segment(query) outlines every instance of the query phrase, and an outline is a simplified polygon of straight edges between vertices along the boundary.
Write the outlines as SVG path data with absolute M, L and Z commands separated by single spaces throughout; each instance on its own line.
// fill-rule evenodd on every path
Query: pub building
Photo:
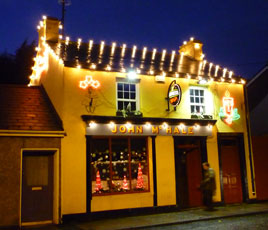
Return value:
M 76 215 L 94 215 L 102 213 L 139 212 L 151 210 L 175 210 L 203 206 L 202 195 L 198 187 L 202 178 L 202 162 L 208 161 L 216 173 L 216 192 L 213 199 L 217 205 L 247 202 L 256 198 L 254 179 L 253 159 L 248 130 L 248 115 L 244 92 L 245 80 L 231 71 L 204 59 L 201 41 L 191 38 L 180 46 L 178 50 L 169 51 L 116 43 L 106 44 L 105 41 L 83 40 L 71 41 L 69 37 L 62 38 L 60 21 L 54 18 L 44 16 L 38 27 L 39 40 L 35 62 L 30 80 L 29 87 L 43 87 L 62 122 L 65 135 L 61 140 L 61 148 L 58 162 L 54 162 L 53 175 L 59 179 L 54 184 L 58 189 L 51 198 L 44 197 L 58 216 L 52 221 L 56 223 Z

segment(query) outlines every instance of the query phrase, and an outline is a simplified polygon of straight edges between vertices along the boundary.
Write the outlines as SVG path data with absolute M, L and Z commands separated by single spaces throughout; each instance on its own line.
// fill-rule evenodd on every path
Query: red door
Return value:
M 198 188 L 202 179 L 201 154 L 199 148 L 194 148 L 196 149 L 192 149 L 192 151 L 188 152 L 186 161 L 187 167 L 188 192 L 189 200 L 189 207 L 195 207 L 202 206 L 202 196 L 201 192 Z
M 222 141 L 221 148 L 221 156 L 222 168 L 223 182 L 222 180 L 223 186 L 224 200 L 226 204 L 235 203 L 242 203 L 243 199 L 242 191 L 241 174 L 240 163 L 239 150 L 237 141 L 233 140 L 228 140 L 226 141 Z
M 267 177 L 268 169 L 268 148 L 267 150 L 268 137 L 266 136 L 256 136 L 252 137 L 252 143 L 254 160 L 255 178 L 256 185 L 257 199 L 260 200 L 268 200 L 268 181 Z

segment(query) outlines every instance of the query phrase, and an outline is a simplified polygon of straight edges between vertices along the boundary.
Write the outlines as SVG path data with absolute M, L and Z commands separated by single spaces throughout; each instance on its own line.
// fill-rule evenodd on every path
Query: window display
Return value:
M 95 138 L 91 140 L 91 150 L 90 154 L 91 156 L 91 170 L 92 190 L 92 194 L 99 195 L 99 194 L 120 193 L 131 192 L 148 191 L 149 187 L 148 170 L 147 137 L 108 137 L 106 138 Z

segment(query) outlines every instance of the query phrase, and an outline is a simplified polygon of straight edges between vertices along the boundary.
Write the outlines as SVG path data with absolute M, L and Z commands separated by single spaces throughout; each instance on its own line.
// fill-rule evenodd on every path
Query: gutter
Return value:
M 26 137 L 62 137 L 67 136 L 66 132 L 64 131 L 42 131 L 24 130 L 0 130 L 0 136 L 4 136 L 7 137 L 11 136 Z

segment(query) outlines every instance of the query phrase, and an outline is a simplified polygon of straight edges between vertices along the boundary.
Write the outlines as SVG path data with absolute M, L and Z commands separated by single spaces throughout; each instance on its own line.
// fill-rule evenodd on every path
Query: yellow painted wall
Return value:
M 95 115 L 116 116 L 116 78 L 125 78 L 127 74 L 123 73 L 92 71 L 82 69 L 63 67 L 50 55 L 49 62 L 49 69 L 46 75 L 42 77 L 41 81 L 63 122 L 67 135 L 62 141 L 62 214 L 82 213 L 86 211 L 86 152 L 85 123 L 81 120 L 81 115 Z M 214 198 L 216 201 L 220 201 L 220 188 L 218 155 L 217 136 L 217 132 L 224 132 L 226 133 L 239 132 L 244 134 L 245 142 L 245 149 L 247 169 L 248 183 L 251 184 L 251 177 L 249 164 L 244 100 L 242 85 L 213 82 L 205 86 L 212 95 L 212 104 L 211 110 L 214 118 L 217 122 L 213 129 L 213 136 L 208 138 L 207 142 L 208 156 L 209 161 L 216 171 L 217 181 L 217 192 Z M 189 92 L 189 86 L 196 85 L 196 80 L 166 77 L 166 83 L 157 83 L 154 76 L 147 76 L 139 75 L 140 81 L 140 110 L 143 114 L 143 117 L 182 118 L 190 119 Z M 162 137 L 158 136 L 156 140 L 158 196 L 158 205 L 171 205 L 176 204 L 175 184 L 174 146 L 172 137 Z M 153 193 L 152 166 L 150 166 L 150 182 L 151 191 L 148 193 L 94 197 L 92 201 L 92 210 L 95 211 L 136 207 L 147 207 L 153 205 Z M 221 106 L 221 100 L 227 89 L 235 100 L 235 104 L 241 117 L 239 121 L 234 121 L 230 127 L 219 119 L 219 109 Z M 176 111 L 172 110 L 166 112 L 167 106 L 166 98 L 169 85 L 175 79 L 182 89 L 182 100 Z M 79 88 L 79 82 L 85 79 L 86 74 L 92 76 L 94 80 L 98 80 L 101 85 L 98 89 L 92 90 L 93 104 L 93 111 L 87 111 L 85 106 L 89 104 L 88 91 Z M 251 186 L 249 186 L 250 199 L 254 197 L 251 193 Z M 151 163 L 151 147 L 149 144 L 150 150 L 150 165 Z
M 64 102 L 62 95 L 64 88 L 64 66 L 58 63 L 58 61 L 51 55 L 49 55 L 48 64 L 49 67 L 46 73 L 42 75 L 41 80 L 41 81 L 45 88 L 47 93 L 55 108 L 60 117 L 62 118 L 64 114 L 63 110 L 63 106 Z
M 172 205 L 176 205 L 176 186 L 175 173 L 174 150 L 174 144 L 173 137 L 169 136 L 157 136 L 156 139 L 156 158 L 157 180 L 157 200 L 158 206 Z
M 217 129 L 214 125 L 213 131 L 212 129 L 213 134 L 212 136 L 207 138 L 207 153 L 208 161 L 213 169 L 215 170 L 216 186 L 216 192 L 213 198 L 214 201 L 216 202 L 220 202 L 221 200 L 220 178 L 219 163 L 218 147 L 217 138 Z

